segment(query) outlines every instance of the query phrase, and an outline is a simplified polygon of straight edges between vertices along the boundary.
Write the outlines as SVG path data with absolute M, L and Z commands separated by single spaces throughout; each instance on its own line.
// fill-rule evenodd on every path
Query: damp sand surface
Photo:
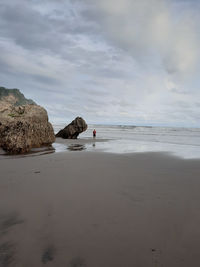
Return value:
M 72 139 L 68 139 L 56 138 L 56 140 L 52 147 L 54 147 L 56 152 L 73 151 L 79 151 L 86 150 L 92 152 L 105 152 L 105 144 L 108 145 L 109 145 L 109 139 L 97 138 L 84 138 Z
M 200 266 L 199 250 L 200 236 L 200 192 L 200 160 L 186 160 L 174 157 L 161 153 L 143 153 L 118 155 L 106 153 L 87 152 L 87 150 L 70 153 L 55 153 L 32 157 L 25 157 L 0 160 L 0 266 L 35 267 L 45 266 L 74 267 L 176 267 Z

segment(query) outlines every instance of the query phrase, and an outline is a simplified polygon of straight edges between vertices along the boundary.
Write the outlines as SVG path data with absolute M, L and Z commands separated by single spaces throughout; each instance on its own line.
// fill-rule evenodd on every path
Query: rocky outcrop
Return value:
M 78 135 L 83 132 L 87 129 L 87 125 L 85 121 L 85 120 L 80 117 L 78 117 L 74 120 L 68 125 L 63 129 L 59 131 L 56 135 L 56 137 L 61 137 L 65 139 L 77 139 Z
M 28 152 L 32 148 L 40 147 L 44 145 L 50 145 L 55 141 L 55 137 L 52 125 L 48 121 L 48 116 L 46 110 L 40 106 L 36 105 L 25 105 L 21 106 L 8 106 L 0 111 L 0 146 L 6 151 L 13 153 L 21 153 Z

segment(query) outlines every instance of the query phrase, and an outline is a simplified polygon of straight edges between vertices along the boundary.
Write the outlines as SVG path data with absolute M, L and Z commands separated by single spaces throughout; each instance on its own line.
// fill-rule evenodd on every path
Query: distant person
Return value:
M 97 137 L 96 136 L 96 130 L 94 128 L 93 133 L 93 138 Z

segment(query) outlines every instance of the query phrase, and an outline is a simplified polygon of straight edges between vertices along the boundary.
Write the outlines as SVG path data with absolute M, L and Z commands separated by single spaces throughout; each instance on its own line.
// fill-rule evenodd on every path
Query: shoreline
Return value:
M 171 143 L 169 148 L 166 147 L 162 149 L 162 142 L 158 148 L 152 146 L 151 142 L 148 144 L 144 144 L 136 141 L 136 143 L 132 143 L 132 140 L 127 140 L 99 138 L 85 137 L 83 138 L 71 139 L 67 139 L 57 138 L 53 144 L 49 146 L 43 146 L 39 148 L 32 148 L 30 152 L 19 154 L 6 153 L 3 149 L 0 148 L 0 161 L 4 158 L 14 158 L 31 157 L 40 156 L 53 153 L 65 153 L 81 151 L 87 152 L 98 153 L 102 153 L 116 155 L 129 155 L 151 153 L 157 153 L 169 155 L 169 156 L 187 160 L 200 160 L 199 146 L 195 146 L 196 150 L 191 150 L 192 145 L 183 145 L 179 144 L 178 146 L 174 145 L 171 149 Z M 155 143 L 158 144 L 157 140 Z
M 122 267 L 136 266 L 147 267 L 163 266 L 178 267 L 198 266 L 200 262 L 198 245 L 200 238 L 199 224 L 200 220 L 200 201 L 199 186 L 200 160 L 187 160 L 157 152 L 152 153 L 116 154 L 83 151 L 85 152 L 61 153 L 56 153 L 34 157 L 15 158 L 15 160 L 4 159 L 0 161 L 1 176 L 0 181 L 0 192 L 1 196 L 0 209 L 0 254 L 2 249 L 7 257 L 0 255 L 0 266 L 6 259 L 10 259 L 10 263 L 5 266 L 53 266 Z

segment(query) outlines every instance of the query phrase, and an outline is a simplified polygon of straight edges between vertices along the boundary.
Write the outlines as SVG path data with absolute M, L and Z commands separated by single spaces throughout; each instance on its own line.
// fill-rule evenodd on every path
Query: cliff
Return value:
M 29 99 L 26 99 L 22 93 L 21 93 L 19 89 L 8 89 L 4 87 L 0 87 L 0 111 L 4 111 L 2 110 L 7 109 L 11 106 L 17 106 L 29 104 L 36 104 L 33 100 Z

